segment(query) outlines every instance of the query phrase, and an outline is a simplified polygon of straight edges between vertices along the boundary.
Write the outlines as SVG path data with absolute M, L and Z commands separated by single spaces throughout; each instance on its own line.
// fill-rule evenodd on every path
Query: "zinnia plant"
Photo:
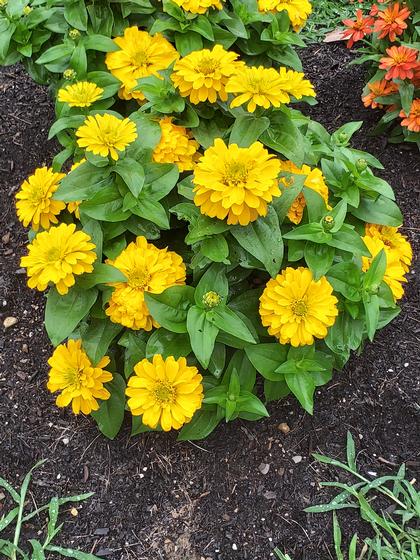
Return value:
M 357 10 L 355 20 L 346 19 L 342 21 L 346 27 L 343 36 L 349 38 L 347 45 L 350 49 L 357 41 L 364 45 L 357 48 L 361 56 L 353 63 L 367 63 L 371 65 L 370 78 L 362 94 L 362 101 L 366 107 L 383 109 L 385 113 L 374 130 L 379 134 L 387 131 L 390 142 L 408 141 L 417 143 L 420 147 L 420 60 L 418 23 L 419 19 L 418 3 L 414 0 L 408 0 L 403 3 L 392 1 L 373 5 L 369 15 L 364 16 L 362 10 Z
M 36 58 L 17 45 L 18 36 L 12 31 L 2 60 L 8 62 L 22 55 L 36 80 L 49 79 L 56 94 L 56 121 L 49 132 L 64 147 L 49 167 L 36 170 L 16 195 L 19 219 L 33 230 L 23 260 L 29 287 L 47 291 L 45 327 L 55 349 L 50 359 L 49 390 L 58 394 L 57 405 L 94 417 L 103 433 L 112 439 L 118 433 L 127 410 L 132 420 L 132 434 L 153 430 L 180 430 L 179 439 L 202 439 L 212 432 L 221 421 L 257 420 L 268 415 L 266 404 L 293 394 L 308 412 L 313 413 L 315 389 L 327 383 L 357 349 L 400 312 L 396 302 L 402 297 L 412 251 L 401 231 L 402 217 L 390 185 L 373 173 L 382 166 L 372 155 L 351 148 L 351 136 L 363 123 L 348 123 L 332 134 L 294 108 L 296 102 L 314 103 L 315 92 L 292 45 L 303 45 L 297 33 L 312 9 L 307 0 L 280 1 L 270 0 L 175 0 L 90 4 L 89 10 L 71 11 L 61 4 L 37 1 L 29 35 Z M 1 16 L 19 25 L 29 25 L 23 12 L 7 5 Z M 416 106 L 403 108 L 406 120 L 416 124 Z M 56 30 L 43 42 L 37 38 L 45 25 Z M 394 94 L 382 84 L 370 93 Z M 370 96 L 370 103 L 383 103 L 383 97 Z

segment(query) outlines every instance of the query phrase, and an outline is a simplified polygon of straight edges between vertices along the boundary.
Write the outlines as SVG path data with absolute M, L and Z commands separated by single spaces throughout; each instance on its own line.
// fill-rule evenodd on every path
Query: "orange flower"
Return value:
M 379 6 L 377 4 L 373 4 L 370 10 L 369 15 L 372 16 L 376 17 L 379 12 Z
M 414 132 L 420 132 L 420 98 L 418 98 L 413 100 L 408 117 L 403 110 L 400 113 L 400 117 L 406 117 L 401 121 L 401 125 L 407 127 L 408 130 Z
M 394 42 L 397 36 L 401 35 L 407 27 L 407 23 L 405 21 L 409 16 L 411 12 L 408 8 L 404 7 L 400 9 L 399 2 L 387 7 L 384 10 L 377 13 L 378 18 L 375 22 L 373 30 L 374 32 L 379 33 L 379 39 L 382 39 L 388 36 L 390 41 Z
M 372 32 L 372 25 L 374 24 L 374 20 L 371 16 L 363 17 L 363 11 L 359 9 L 356 12 L 356 19 L 355 21 L 348 19 L 343 20 L 344 25 L 350 29 L 345 30 L 343 34 L 343 38 L 349 38 L 349 41 L 347 43 L 347 48 L 351 48 L 354 43 L 362 39 L 366 35 Z
M 388 80 L 397 79 L 412 79 L 419 65 L 417 61 L 418 50 L 402 46 L 392 46 L 385 50 L 389 57 L 382 57 L 380 60 L 380 67 L 378 68 L 388 70 L 384 78 Z
M 398 91 L 398 86 L 393 82 L 389 82 L 384 79 L 366 84 L 370 92 L 366 95 L 361 97 L 365 107 L 370 107 L 371 105 L 372 109 L 378 108 L 382 108 L 384 106 L 374 100 L 378 97 L 382 97 L 390 95 Z

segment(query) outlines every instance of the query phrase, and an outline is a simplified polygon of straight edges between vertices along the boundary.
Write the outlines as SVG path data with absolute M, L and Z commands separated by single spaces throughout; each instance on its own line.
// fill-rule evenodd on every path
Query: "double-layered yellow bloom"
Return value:
M 234 94 L 234 98 L 230 106 L 234 108 L 246 103 L 248 112 L 254 112 L 258 106 L 268 110 L 271 106 L 278 107 L 283 103 L 289 103 L 290 97 L 284 88 L 284 84 L 277 71 L 273 68 L 266 68 L 262 66 L 256 67 L 241 66 L 229 80 L 226 85 L 226 92 Z
M 103 88 L 98 87 L 95 83 L 86 81 L 80 81 L 62 88 L 58 92 L 58 101 L 67 103 L 71 107 L 89 107 L 96 101 L 100 99 L 103 93 Z
M 110 392 L 104 387 L 104 383 L 111 381 L 113 377 L 111 373 L 103 369 L 109 364 L 110 360 L 108 356 L 103 357 L 97 365 L 93 366 L 88 356 L 84 351 L 81 344 L 81 340 L 74 340 L 70 339 L 66 344 L 62 344 L 57 347 L 48 362 L 51 367 L 47 387 L 51 393 L 61 391 L 56 400 L 57 407 L 65 407 L 71 403 L 73 412 L 77 415 L 81 412 L 85 414 L 98 410 L 99 406 L 97 399 L 106 400 L 110 398 Z
M 121 324 L 134 330 L 143 329 L 147 331 L 159 326 L 152 317 L 145 302 L 144 293 L 148 292 L 156 294 L 162 293 L 166 289 L 171 286 L 184 284 L 186 277 L 186 269 L 181 257 L 177 253 L 164 249 L 160 249 L 148 243 L 145 237 L 139 236 L 136 241 L 129 244 L 114 261 L 107 261 L 120 270 L 126 277 L 128 281 L 111 284 L 115 288 L 112 294 L 106 312 L 112 322 Z
M 326 337 L 328 330 L 334 323 L 338 314 L 336 305 L 339 300 L 332 294 L 333 289 L 325 277 L 321 277 L 318 281 L 314 281 L 311 270 L 301 267 L 294 269 L 288 266 L 276 278 L 269 280 L 260 299 L 260 307 L 259 311 L 263 326 L 268 327 L 269 334 L 278 338 L 281 344 L 289 343 L 295 347 L 313 344 L 315 338 L 322 339 Z
M 328 209 L 330 208 L 328 204 L 328 196 L 329 192 L 322 173 L 318 168 L 311 168 L 305 164 L 300 168 L 290 161 L 281 161 L 281 171 L 297 174 L 302 174 L 307 176 L 304 182 L 304 186 L 313 190 L 322 196 Z M 306 201 L 303 193 L 300 193 L 296 199 L 293 202 L 288 212 L 288 219 L 295 224 L 299 224 L 302 219 L 304 210 L 306 206 Z M 287 187 L 290 185 L 287 179 L 283 178 L 282 183 Z
M 362 257 L 362 270 L 366 271 L 369 269 L 374 257 L 383 249 L 385 253 L 387 264 L 385 274 L 383 280 L 390 288 L 395 299 L 398 300 L 402 298 L 404 294 L 403 284 L 407 282 L 405 276 L 406 270 L 401 259 L 398 251 L 389 248 L 379 236 L 373 236 L 367 235 L 362 238 L 372 256 L 371 258 L 366 257 Z
M 280 169 L 280 161 L 268 152 L 260 142 L 255 142 L 248 148 L 241 148 L 234 144 L 227 146 L 220 138 L 215 140 L 214 146 L 207 149 L 194 170 L 194 203 L 199 207 L 202 214 L 223 220 L 227 217 L 227 224 L 234 224 L 247 225 L 259 217 L 267 215 L 267 206 L 274 197 L 280 196 L 278 176 Z
M 92 272 L 93 268 L 92 263 L 97 259 L 94 250 L 95 246 L 91 241 L 91 237 L 82 231 L 76 231 L 76 224 L 61 224 L 57 227 L 52 227 L 48 230 L 37 234 L 32 243 L 28 245 L 28 255 L 21 258 L 21 266 L 27 269 L 29 287 L 44 291 L 50 282 L 56 285 L 57 291 L 62 295 L 66 294 L 71 286 L 75 284 L 75 275 Z
M 134 416 L 142 415 L 142 423 L 154 429 L 159 426 L 165 431 L 181 428 L 182 425 L 190 421 L 196 411 L 201 407 L 203 395 L 202 377 L 195 366 L 188 366 L 185 358 L 181 357 L 177 361 L 172 355 L 165 359 L 159 354 L 155 354 L 152 361 L 144 359 L 133 367 L 135 374 L 129 379 L 126 391 L 128 398 L 128 406 Z
M 186 171 L 193 170 L 196 163 L 201 155 L 198 152 L 199 146 L 198 142 L 192 138 L 192 134 L 183 126 L 175 125 L 172 117 L 165 117 L 160 120 L 161 138 L 153 153 L 153 161 L 160 163 L 172 163 L 176 164 L 181 172 Z
M 305 96 L 308 97 L 315 97 L 316 95 L 314 87 L 310 81 L 306 79 L 304 73 L 298 72 L 281 66 L 278 71 L 283 90 L 298 100 Z
M 365 228 L 366 234 L 371 237 L 375 237 L 380 239 L 388 249 L 394 253 L 396 258 L 401 262 L 405 272 L 408 272 L 412 262 L 413 254 L 412 248 L 407 238 L 398 231 L 398 228 L 394 227 L 374 224 L 366 224 Z
M 80 147 L 85 148 L 95 154 L 104 157 L 110 155 L 112 159 L 117 160 L 119 159 L 118 151 L 122 151 L 137 138 L 136 125 L 128 118 L 123 119 L 107 113 L 87 117 L 83 125 L 76 130 L 77 142 Z
M 66 175 L 61 173 L 55 173 L 51 168 L 43 167 L 35 170 L 34 174 L 24 181 L 16 195 L 16 206 L 18 218 L 26 228 L 30 224 L 34 231 L 38 231 L 40 227 L 47 229 L 51 226 L 49 225 L 58 223 L 57 215 L 65 208 L 65 203 L 52 199 L 53 194 L 58 190 L 60 180 Z
M 188 97 L 193 104 L 208 101 L 214 104 L 218 99 L 226 101 L 228 97 L 225 87 L 230 76 L 235 73 L 240 63 L 236 61 L 238 57 L 236 53 L 226 51 L 221 45 L 216 44 L 212 50 L 206 49 L 192 52 L 175 63 L 173 72 L 171 78 L 174 84 L 179 90 L 181 96 Z
M 311 3 L 307 0 L 258 0 L 258 7 L 261 12 L 280 12 L 284 10 L 287 12 L 292 25 L 295 31 L 298 31 L 305 23 L 309 15 L 312 11 Z
M 120 97 L 127 100 L 133 98 L 141 101 L 146 98 L 140 90 L 132 91 L 137 85 L 138 79 L 150 76 L 160 76 L 158 72 L 168 68 L 179 56 L 175 48 L 159 32 L 152 36 L 148 32 L 139 30 L 137 26 L 125 28 L 123 37 L 114 38 L 114 42 L 120 47 L 119 51 L 107 53 L 105 61 L 108 69 L 122 84 L 120 91 Z
M 224 8 L 221 0 L 173 0 L 173 2 L 182 8 L 186 11 L 195 14 L 205 14 L 208 10 L 212 8 L 220 10 Z

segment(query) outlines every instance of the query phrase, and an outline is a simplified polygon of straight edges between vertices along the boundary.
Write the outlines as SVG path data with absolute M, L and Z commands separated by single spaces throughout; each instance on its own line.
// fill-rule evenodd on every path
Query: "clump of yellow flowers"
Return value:
M 316 386 L 327 383 L 354 351 L 399 312 L 396 303 L 403 295 L 413 251 L 401 228 L 402 216 L 394 201 L 391 186 L 374 176 L 375 159 L 352 148 L 349 140 L 357 122 L 330 134 L 295 108 L 306 102 L 314 104 L 315 89 L 306 77 L 292 45 L 301 43 L 293 34 L 301 29 L 312 10 L 309 0 L 257 0 L 244 4 L 227 0 L 170 0 L 153 3 L 154 11 L 140 5 L 122 21 L 119 13 L 108 37 L 92 34 L 90 24 L 63 30 L 63 44 L 55 42 L 52 51 L 42 49 L 37 63 L 48 60 L 42 70 L 54 75 L 57 120 L 50 132 L 64 147 L 50 165 L 38 168 L 23 182 L 15 195 L 18 220 L 32 231 L 20 265 L 26 269 L 28 286 L 46 293 L 46 329 L 53 345 L 47 386 L 59 407 L 70 407 L 74 414 L 91 414 L 106 437 L 115 438 L 128 412 L 133 432 L 180 430 L 180 439 L 203 439 L 222 421 L 258 419 L 268 415 L 266 403 L 292 393 L 311 414 Z M 120 10 L 117 1 L 110 3 L 110 10 Z

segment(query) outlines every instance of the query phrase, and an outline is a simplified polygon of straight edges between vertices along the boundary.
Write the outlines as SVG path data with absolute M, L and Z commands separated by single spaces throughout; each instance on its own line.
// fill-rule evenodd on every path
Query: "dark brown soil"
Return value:
M 49 460 L 34 476 L 33 497 L 38 503 L 47 497 L 94 491 L 96 496 L 84 504 L 75 518 L 66 509 L 61 542 L 111 559 L 166 560 L 269 560 L 276 545 L 285 550 L 296 560 L 324 560 L 333 557 L 330 515 L 305 515 L 303 508 L 326 499 L 327 493 L 319 488 L 319 481 L 337 478 L 337 473 L 314 462 L 310 455 L 315 450 L 334 457 L 343 457 L 346 430 L 351 430 L 357 441 L 362 472 L 388 473 L 404 461 L 413 469 L 419 466 L 419 437 L 418 422 L 420 318 L 417 280 L 412 270 L 401 316 L 367 345 L 361 357 L 353 357 L 343 373 L 336 374 L 332 382 L 318 392 L 314 417 L 307 416 L 292 398 L 270 407 L 271 418 L 257 423 L 238 422 L 221 426 L 209 439 L 199 444 L 177 443 L 172 435 L 146 435 L 130 440 L 127 429 L 113 442 L 105 440 L 89 418 L 74 418 L 68 411 L 58 411 L 46 389 L 46 360 L 51 350 L 42 327 L 43 296 L 29 290 L 19 268 L 19 256 L 25 251 L 25 232 L 16 219 L 12 197 L 22 180 L 43 162 L 49 163 L 57 148 L 45 139 L 54 115 L 47 91 L 34 85 L 21 69 L 14 67 L 0 71 L 0 154 L 1 199 L 0 300 L 1 320 L 9 316 L 19 319 L 16 325 L 2 332 L 0 347 L 0 474 L 17 484 L 36 461 L 44 457 Z M 371 151 L 387 167 L 382 175 L 392 183 L 405 217 L 405 232 L 419 251 L 418 197 L 420 162 L 415 147 L 386 145 L 383 140 L 366 136 L 378 115 L 360 104 L 364 69 L 345 65 L 351 56 L 341 45 L 315 45 L 304 52 L 305 70 L 317 86 L 319 105 L 307 111 L 331 130 L 350 120 L 366 120 L 364 128 L 355 138 L 354 146 Z M 357 518 L 345 514 L 340 518 L 346 536 L 361 528 Z M 292 431 L 286 435 L 278 429 L 279 422 L 287 422 Z M 261 463 L 270 465 L 267 475 L 258 470 Z M 5 508 L 0 493 L 0 518 Z

